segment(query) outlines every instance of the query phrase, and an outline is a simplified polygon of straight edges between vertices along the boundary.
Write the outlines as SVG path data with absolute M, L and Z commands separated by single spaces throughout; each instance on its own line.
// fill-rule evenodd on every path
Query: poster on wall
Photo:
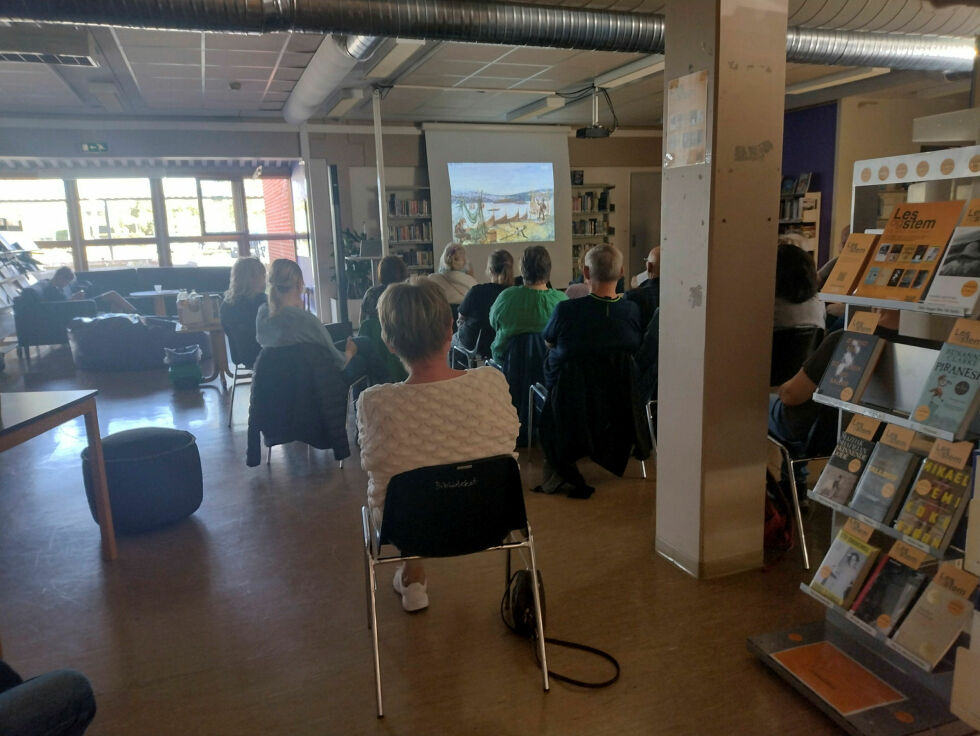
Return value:
M 663 168 L 674 168 L 706 163 L 706 133 L 707 87 L 708 74 L 706 70 L 686 75 L 669 81 L 667 87 L 667 128 L 664 140 Z
M 555 241 L 554 196 L 554 171 L 552 162 L 481 163 L 473 162 L 448 162 L 453 230 L 453 240 L 464 245 Z

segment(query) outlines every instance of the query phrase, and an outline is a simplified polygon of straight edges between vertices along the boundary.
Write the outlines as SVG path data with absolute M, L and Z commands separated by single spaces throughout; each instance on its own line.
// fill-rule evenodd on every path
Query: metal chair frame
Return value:
M 460 352 L 466 359 L 468 368 L 477 368 L 484 359 L 477 351 L 482 335 L 482 328 L 478 333 L 472 349 L 468 349 L 458 342 L 454 341 L 451 348 L 452 352 Z
M 251 368 L 247 368 L 244 364 L 236 363 L 234 367 L 234 372 L 231 384 L 231 392 L 229 402 L 228 421 L 227 425 L 230 429 L 232 425 L 232 421 L 236 388 L 238 384 L 245 385 L 251 383 L 253 373 Z
M 383 717 L 382 681 L 377 618 L 377 580 L 376 567 L 423 558 L 418 555 L 404 555 L 391 545 L 382 545 L 380 541 L 381 530 L 374 524 L 371 512 L 367 506 L 362 506 L 361 511 L 365 558 L 365 579 L 367 591 L 367 621 L 372 637 L 376 700 L 378 717 Z M 523 529 L 513 529 L 503 543 L 478 550 L 474 553 L 505 551 L 507 555 L 505 586 L 509 583 L 511 575 L 511 550 L 527 549 L 532 579 L 538 580 L 538 571 L 532 531 L 525 515 Z M 550 690 L 545 642 L 543 614 L 538 586 L 533 585 L 533 595 L 537 633 L 536 641 L 544 691 Z M 424 525 L 425 518 L 418 521 Z M 394 553 L 385 553 L 386 548 Z

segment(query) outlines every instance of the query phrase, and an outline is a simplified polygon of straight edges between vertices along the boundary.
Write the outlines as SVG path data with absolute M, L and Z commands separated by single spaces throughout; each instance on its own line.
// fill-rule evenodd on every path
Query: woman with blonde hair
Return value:
M 394 475 L 417 468 L 513 453 L 519 424 L 504 375 L 490 366 L 464 371 L 450 369 L 445 358 L 452 336 L 452 310 L 439 288 L 427 279 L 389 286 L 378 303 L 383 340 L 404 363 L 409 373 L 407 381 L 373 386 L 361 393 L 357 414 L 362 467 L 368 472 L 368 505 L 377 520 L 382 516 L 387 485 Z M 428 606 L 425 572 L 420 561 L 408 561 L 397 569 L 392 584 L 406 611 L 418 611 Z M 432 411 L 436 407 L 466 407 L 466 411 Z
M 376 366 L 371 347 L 367 339 L 347 338 L 344 355 L 339 351 L 330 338 L 323 323 L 312 313 L 305 309 L 303 302 L 305 287 L 302 271 L 296 262 L 288 259 L 278 259 L 273 262 L 268 281 L 268 303 L 260 306 L 256 318 L 256 339 L 263 348 L 278 347 L 300 343 L 312 343 L 321 345 L 326 348 L 336 366 L 341 369 L 349 385 L 367 374 L 373 379 L 384 369 Z
M 220 307 L 220 321 L 232 347 L 232 353 L 235 361 L 249 367 L 253 364 L 261 348 L 256 339 L 256 317 L 259 308 L 266 303 L 265 285 L 266 269 L 259 259 L 252 257 L 243 257 L 236 260 L 232 267 L 229 288 Z
M 441 256 L 438 272 L 430 275 L 429 279 L 437 285 L 443 293 L 450 305 L 459 305 L 463 300 L 470 289 L 478 283 L 472 275 L 465 246 L 452 242 L 447 244 Z

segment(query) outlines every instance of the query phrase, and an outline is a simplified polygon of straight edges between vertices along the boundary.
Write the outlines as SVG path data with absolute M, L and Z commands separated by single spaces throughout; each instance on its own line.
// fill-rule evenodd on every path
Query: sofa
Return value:
M 68 326 L 68 333 L 74 364 L 79 369 L 92 372 L 146 370 L 164 367 L 164 348 L 185 348 L 195 345 L 201 348 L 203 360 L 211 357 L 210 342 L 207 333 L 195 331 L 176 331 L 177 321 L 166 318 L 125 314 L 105 314 L 94 317 L 73 319 Z
M 122 269 L 77 272 L 76 279 L 90 296 L 97 296 L 108 291 L 115 291 L 129 300 L 144 315 L 155 315 L 155 297 L 129 297 L 132 292 L 153 291 L 156 285 L 161 285 L 163 289 L 195 290 L 199 293 L 223 293 L 228 289 L 231 267 L 172 267 L 156 268 Z M 93 317 L 99 312 L 93 299 L 69 300 L 58 302 L 45 301 L 42 297 L 42 290 L 46 282 L 41 282 L 21 293 L 14 301 L 15 326 L 18 339 L 18 353 L 23 354 L 33 346 L 67 344 L 68 340 L 66 328 L 71 320 L 78 317 Z M 176 296 L 166 297 L 167 314 L 176 316 Z

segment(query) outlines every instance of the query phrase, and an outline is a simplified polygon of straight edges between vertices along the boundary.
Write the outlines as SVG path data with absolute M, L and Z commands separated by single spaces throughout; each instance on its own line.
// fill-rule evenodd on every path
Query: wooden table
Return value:
M 96 514 L 100 526 L 103 558 L 107 560 L 116 559 L 117 553 L 95 397 L 99 391 L 54 391 L 7 393 L 0 394 L 0 452 L 7 450 L 79 416 L 84 416 L 88 443 L 91 475 Z
M 187 325 L 181 324 L 177 327 L 179 331 L 203 331 L 208 334 L 211 351 L 213 370 L 211 375 L 202 379 L 202 383 L 209 383 L 219 378 L 223 389 L 227 389 L 226 377 L 233 377 L 234 373 L 230 370 L 224 330 L 220 322 L 196 325 Z
M 155 315 L 159 316 L 167 316 L 166 303 L 166 297 L 171 296 L 177 296 L 181 290 L 155 290 L 153 291 L 142 291 L 130 292 L 129 296 L 138 297 L 150 297 L 154 298 Z

